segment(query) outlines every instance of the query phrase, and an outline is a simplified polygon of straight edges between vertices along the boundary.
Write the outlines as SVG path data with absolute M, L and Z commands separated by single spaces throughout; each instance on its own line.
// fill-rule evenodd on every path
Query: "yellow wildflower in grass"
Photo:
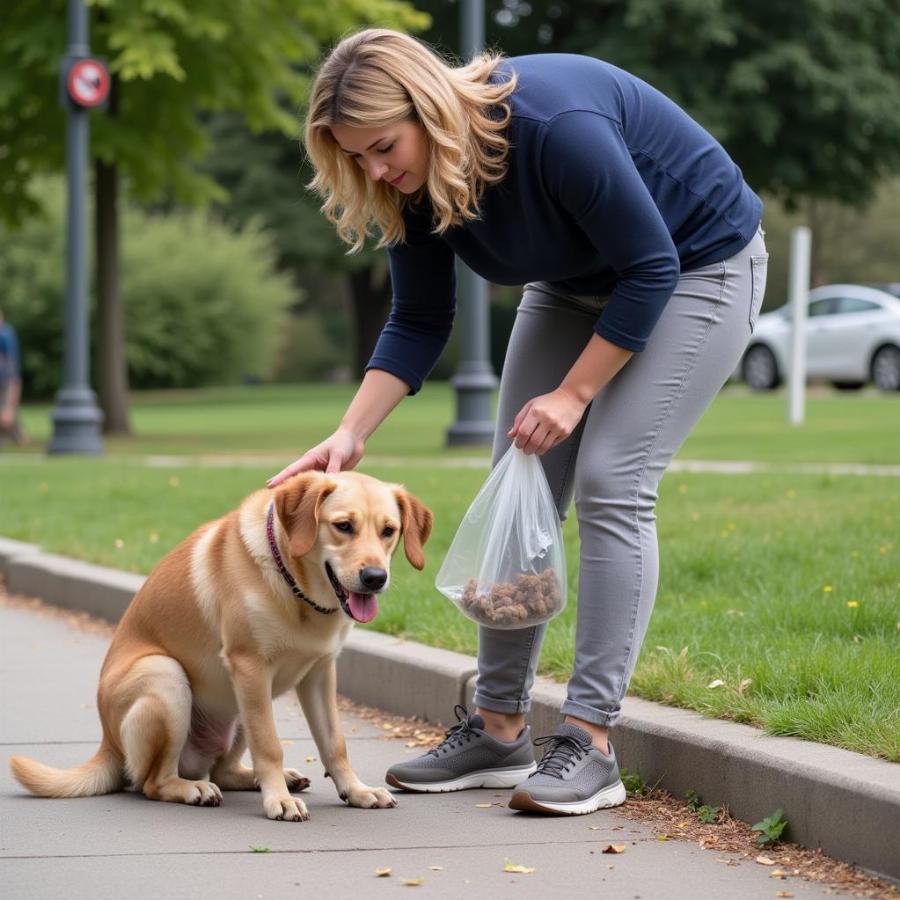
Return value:
M 859 601 L 855 600 L 850 600 L 848 601 L 847 602 L 847 607 L 850 608 L 858 608 L 860 604 L 859 605 Z
M 833 587 L 830 585 L 825 585 L 822 589 L 824 593 L 829 593 L 833 592 Z

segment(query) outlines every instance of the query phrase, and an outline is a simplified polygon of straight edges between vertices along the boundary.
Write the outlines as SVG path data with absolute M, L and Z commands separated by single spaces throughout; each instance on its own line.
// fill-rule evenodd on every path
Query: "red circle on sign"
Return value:
M 69 96 L 75 104 L 85 107 L 95 107 L 105 102 L 109 93 L 109 75 L 104 65 L 99 61 L 92 59 L 81 59 L 72 66 L 68 74 L 67 85 Z

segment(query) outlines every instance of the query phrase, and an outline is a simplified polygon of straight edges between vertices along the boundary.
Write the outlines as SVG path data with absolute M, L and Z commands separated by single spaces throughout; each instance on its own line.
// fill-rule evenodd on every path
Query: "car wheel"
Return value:
M 895 391 L 900 390 L 900 348 L 892 345 L 887 345 L 880 348 L 874 355 L 871 368 L 873 381 L 878 388 L 883 391 Z
M 835 389 L 843 391 L 857 391 L 861 389 L 865 386 L 865 382 L 851 381 L 835 381 L 831 383 Z
M 761 344 L 755 344 L 746 351 L 742 367 L 744 379 L 752 390 L 758 391 L 771 390 L 777 387 L 781 381 L 775 357 L 769 348 Z

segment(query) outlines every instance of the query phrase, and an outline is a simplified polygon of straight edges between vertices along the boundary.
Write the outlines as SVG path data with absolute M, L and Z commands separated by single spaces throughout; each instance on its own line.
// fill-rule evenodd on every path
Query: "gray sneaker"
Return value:
M 409 791 L 424 792 L 444 792 L 475 788 L 512 788 L 536 770 L 529 727 L 525 727 L 514 742 L 505 742 L 494 738 L 485 732 L 483 718 L 477 714 L 469 715 L 464 707 L 457 705 L 454 710 L 459 721 L 449 730 L 441 743 L 420 757 L 390 767 L 384 778 L 388 785 Z
M 535 773 L 514 789 L 508 808 L 519 810 L 576 815 L 591 813 L 599 809 L 621 805 L 626 800 L 626 792 L 620 777 L 613 747 L 609 743 L 609 756 L 592 747 L 591 735 L 583 729 L 565 722 L 553 735 L 536 739 L 535 744 L 548 744 Z

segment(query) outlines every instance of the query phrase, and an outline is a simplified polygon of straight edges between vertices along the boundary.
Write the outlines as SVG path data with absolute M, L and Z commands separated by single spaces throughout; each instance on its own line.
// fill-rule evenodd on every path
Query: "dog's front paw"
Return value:
M 310 786 L 310 779 L 294 769 L 283 769 L 284 777 L 289 791 L 302 791 L 306 789 Z
M 375 788 L 362 784 L 347 791 L 342 797 L 349 805 L 362 808 L 389 808 L 397 806 L 397 800 L 395 796 L 383 788 Z
M 269 819 L 289 821 L 304 821 L 309 819 L 309 814 L 303 800 L 286 795 L 264 798 L 263 803 L 266 814 Z

